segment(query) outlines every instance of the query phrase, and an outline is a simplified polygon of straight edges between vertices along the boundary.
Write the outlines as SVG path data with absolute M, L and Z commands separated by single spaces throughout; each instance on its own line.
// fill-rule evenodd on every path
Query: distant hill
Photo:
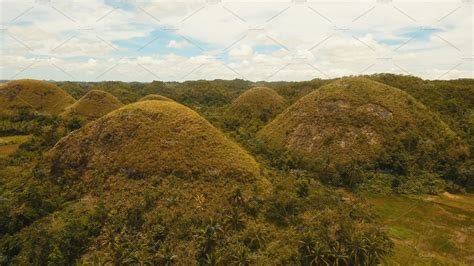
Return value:
M 277 149 L 286 150 L 302 156 L 308 161 L 314 163 L 324 162 L 333 165 L 359 162 L 375 164 L 380 168 L 403 174 L 415 170 L 440 171 L 447 175 L 453 165 L 467 154 L 466 147 L 462 146 L 456 134 L 442 121 L 422 104 L 410 95 L 398 89 L 364 78 L 344 78 L 326 85 L 302 98 L 278 116 L 257 134 L 268 146 Z
M 0 112 L 13 112 L 25 109 L 36 111 L 49 114 L 56 115 L 63 111 L 65 107 L 69 106 L 75 102 L 74 98 L 56 85 L 44 81 L 34 80 L 17 80 L 15 81 L 11 81 L 0 88 Z
M 84 121 L 91 121 L 96 119 L 116 109 L 120 108 L 123 104 L 114 96 L 109 93 L 103 91 L 97 90 L 91 90 L 84 96 L 72 105 L 66 108 L 64 112 L 60 115 L 66 118 L 77 117 Z
M 132 88 L 130 83 L 121 82 L 117 81 L 105 81 L 93 85 L 91 88 L 92 89 L 105 91 L 113 95 L 118 98 L 121 102 L 126 103 L 124 104 L 131 103 L 136 101 L 140 98 L 140 94 L 137 91 Z
M 55 84 L 57 85 L 64 90 L 69 94 L 76 99 L 80 99 L 82 97 L 90 90 L 91 84 L 87 82 L 79 82 L 65 81 L 63 82 L 56 82 Z
M 167 97 L 161 95 L 155 94 L 150 94 L 140 99 L 139 101 L 155 100 L 166 101 L 173 101 L 173 100 Z
M 255 87 L 246 91 L 231 103 L 227 111 L 227 115 L 237 121 L 241 127 L 255 131 L 259 129 L 267 123 L 283 110 L 286 106 L 285 99 L 273 90 L 266 87 Z

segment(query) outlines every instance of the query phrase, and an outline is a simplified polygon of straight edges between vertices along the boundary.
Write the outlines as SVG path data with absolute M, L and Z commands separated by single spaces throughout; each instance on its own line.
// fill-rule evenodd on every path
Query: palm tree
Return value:
M 225 217 L 225 222 L 227 226 L 234 230 L 239 230 L 245 227 L 245 221 L 244 217 L 239 209 L 233 207 L 229 214 L 228 213 Z
M 302 265 L 330 265 L 331 263 L 329 259 L 330 250 L 327 247 L 327 246 L 318 241 L 316 241 L 310 236 L 304 236 L 300 242 L 301 244 L 299 248 L 300 257 L 300 261 Z

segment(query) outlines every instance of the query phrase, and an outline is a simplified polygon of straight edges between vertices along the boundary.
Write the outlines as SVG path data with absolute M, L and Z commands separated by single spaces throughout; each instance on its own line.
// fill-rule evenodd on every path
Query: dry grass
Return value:
M 50 151 L 59 168 L 64 169 L 84 168 L 89 169 L 99 169 L 109 172 L 119 172 L 134 176 L 161 175 L 159 176 L 173 175 L 187 179 L 194 178 L 203 178 L 213 180 L 224 177 L 239 180 L 252 180 L 259 175 L 259 167 L 252 157 L 237 145 L 229 140 L 208 122 L 190 109 L 175 102 L 157 101 L 144 101 L 125 106 L 89 124 L 64 138 Z
M 5 157 L 13 153 L 18 149 L 21 144 L 31 139 L 31 135 L 21 135 L 17 136 L 12 136 L 0 137 L 0 158 Z
M 96 90 L 91 90 L 84 96 L 75 103 L 67 108 L 60 116 L 67 117 L 71 117 L 76 116 L 86 121 L 91 121 L 96 119 L 110 112 L 123 106 L 123 104 L 114 96 L 104 91 Z
M 256 87 L 246 91 L 236 99 L 233 102 L 229 107 L 227 111 L 227 115 L 239 121 L 240 125 L 245 128 L 255 127 L 260 128 L 274 117 L 285 109 L 286 105 L 285 99 L 273 90 L 266 87 Z
M 10 112 L 22 109 L 31 109 L 40 112 L 56 115 L 63 111 L 68 106 L 75 102 L 74 98 L 57 86 L 47 82 L 36 80 L 18 80 L 14 81 L 11 81 L 0 88 L 0 112 Z
M 325 156 L 337 161 L 354 160 L 368 161 L 376 159 L 382 150 L 400 142 L 394 140 L 412 137 L 421 138 L 428 153 L 437 154 L 436 146 L 456 140 L 455 134 L 449 129 L 447 125 L 430 112 L 425 106 L 403 91 L 365 78 L 344 78 L 322 87 L 318 90 L 302 98 L 287 109 L 259 132 L 258 136 L 273 148 L 282 149 L 287 149 L 312 159 Z
M 147 95 L 140 99 L 139 101 L 155 100 L 166 101 L 173 101 L 173 100 L 167 97 L 161 95 L 155 94 L 150 94 L 148 95 Z

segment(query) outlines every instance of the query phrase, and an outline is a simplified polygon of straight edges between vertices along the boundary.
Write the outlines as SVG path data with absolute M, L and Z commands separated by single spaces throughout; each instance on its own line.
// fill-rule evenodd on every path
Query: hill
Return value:
M 90 88 L 92 89 L 105 91 L 113 95 L 118 98 L 121 102 L 126 104 L 131 103 L 137 101 L 140 97 L 139 93 L 133 88 L 132 89 L 131 83 L 128 83 L 116 81 L 106 81 L 95 84 Z
M 139 100 L 140 101 L 154 100 L 167 101 L 173 101 L 173 100 L 167 97 L 161 95 L 155 94 L 150 94 L 148 95 L 147 95 Z
M 11 81 L 0 88 L 0 112 L 15 112 L 23 109 L 27 109 L 49 114 L 57 115 L 67 107 L 75 102 L 74 98 L 56 85 L 44 81 L 34 80 L 17 80 L 15 81 Z
M 256 87 L 246 91 L 236 99 L 231 104 L 227 111 L 227 115 L 233 118 L 238 122 L 240 126 L 251 130 L 256 131 L 282 111 L 283 111 L 286 105 L 285 103 L 285 99 L 273 90 L 266 87 Z
M 405 91 L 420 101 L 431 110 L 437 114 L 471 147 L 471 155 L 474 150 L 474 117 L 473 113 L 474 107 L 474 80 L 470 79 L 451 80 L 447 81 L 441 80 L 429 81 L 423 80 L 417 77 L 391 74 L 376 74 L 368 77 L 377 81 L 400 89 Z
M 91 90 L 84 96 L 72 105 L 66 108 L 66 110 L 60 115 L 67 118 L 77 117 L 84 121 L 91 121 L 96 119 L 116 109 L 120 108 L 123 104 L 114 96 L 106 92 L 98 90 Z
M 331 165 L 359 162 L 367 164 L 375 164 L 375 167 L 399 174 L 406 174 L 419 169 L 447 174 L 467 153 L 466 149 L 460 145 L 457 136 L 440 119 L 414 98 L 401 90 L 364 78 L 344 78 L 322 87 L 318 90 L 302 98 L 286 110 L 260 131 L 258 135 L 270 148 L 285 150 L 301 156 L 310 163 L 325 163 Z
M 90 84 L 86 82 L 79 82 L 66 81 L 62 82 L 56 82 L 55 84 L 57 85 L 64 90 L 69 94 L 76 99 L 80 99 L 82 97 L 88 92 L 90 88 Z
M 167 175 L 171 174 L 185 178 L 201 176 L 212 178 L 219 176 L 231 176 L 235 178 L 244 178 L 258 175 L 258 166 L 250 156 L 235 144 L 226 139 L 221 133 L 195 112 L 175 102 L 155 101 L 145 101 L 128 105 L 111 113 L 62 139 L 52 150 L 58 168 L 64 169 L 81 167 L 123 172 L 138 176 L 145 175 Z

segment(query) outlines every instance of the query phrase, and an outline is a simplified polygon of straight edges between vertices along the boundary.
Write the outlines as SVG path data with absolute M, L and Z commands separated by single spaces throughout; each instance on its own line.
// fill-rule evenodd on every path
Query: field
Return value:
M 18 135 L 16 136 L 10 136 L 0 137 L 0 157 L 5 157 L 13 153 L 18 149 L 21 144 L 29 140 L 32 137 L 29 135 Z
M 459 263 L 471 266 L 474 262 L 474 256 L 472 252 L 474 248 L 474 194 L 454 195 L 447 193 L 434 196 L 427 195 L 421 196 L 396 196 L 370 197 L 368 202 L 372 203 L 375 213 L 381 217 L 389 235 L 395 243 L 395 253 L 386 260 L 388 265 L 459 265 Z

